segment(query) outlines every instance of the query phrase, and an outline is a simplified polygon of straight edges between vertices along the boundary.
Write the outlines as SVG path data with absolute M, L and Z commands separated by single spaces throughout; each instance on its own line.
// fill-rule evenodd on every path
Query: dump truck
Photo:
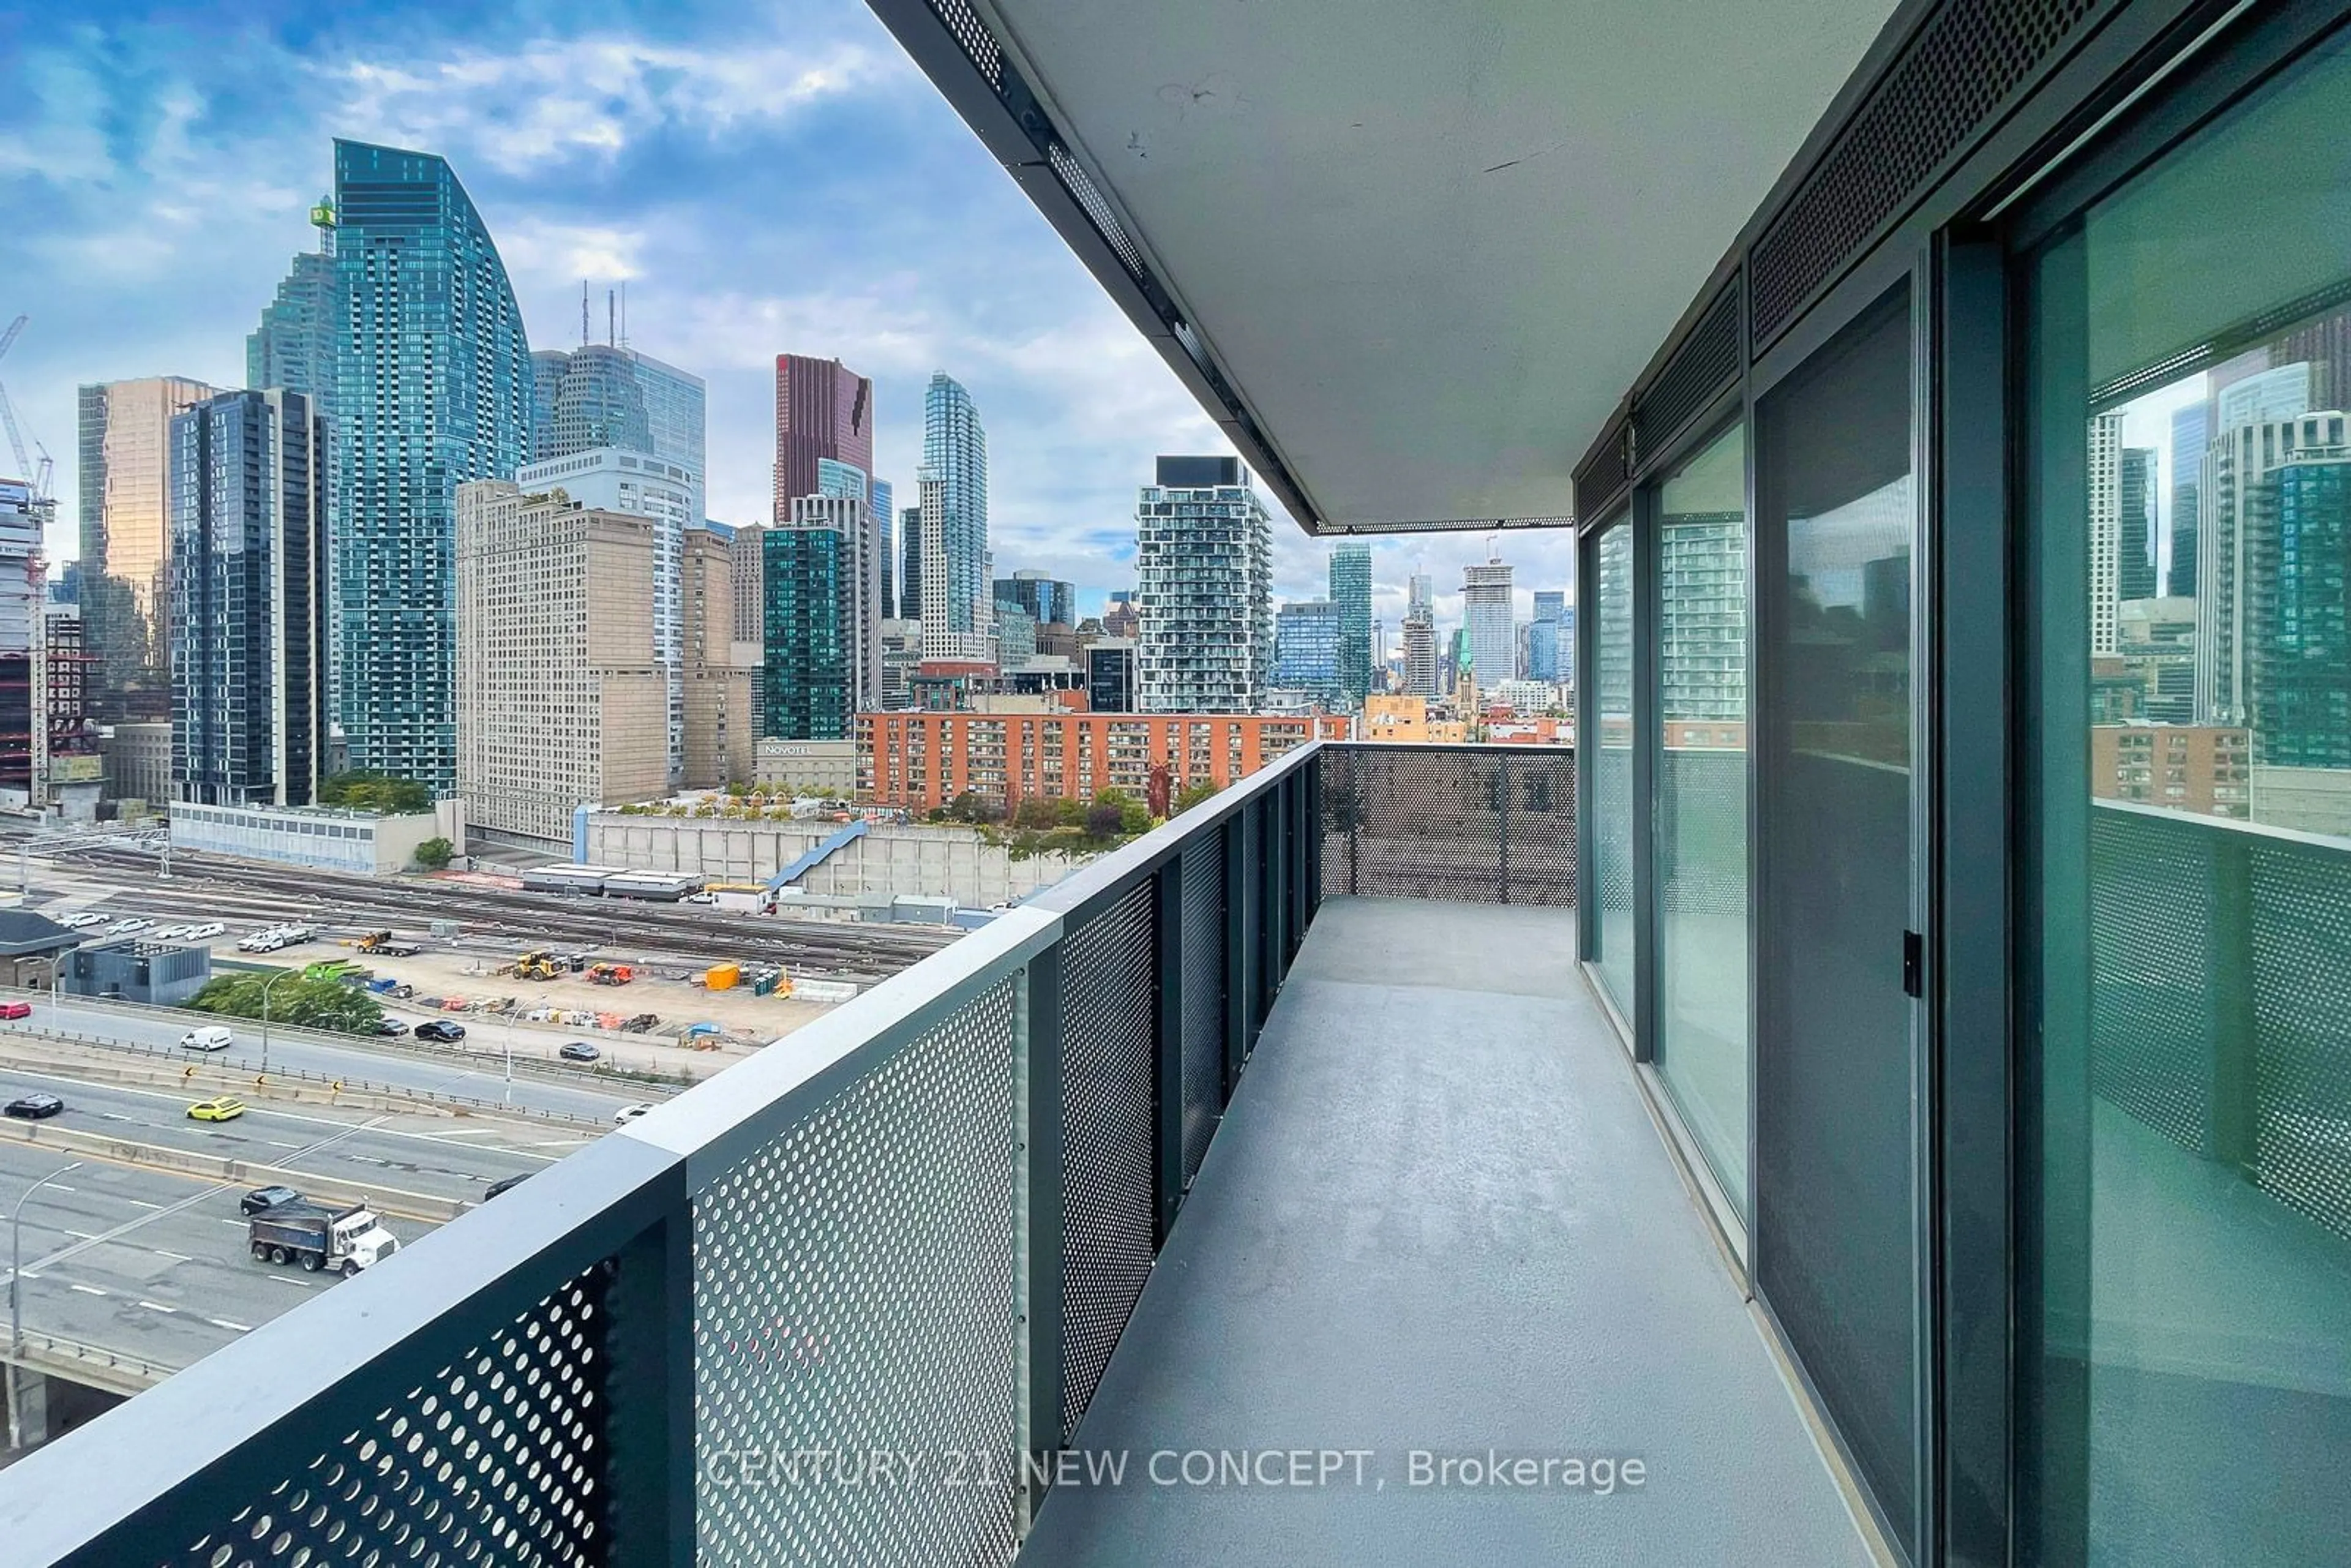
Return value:
M 591 984 L 618 987 L 632 983 L 634 977 L 632 967 L 626 965 L 605 962 L 593 965 L 586 970 L 587 977 Z
M 396 941 L 393 933 L 388 930 L 368 934 L 352 944 L 360 953 L 389 956 L 414 956 L 423 951 L 418 945 Z
M 550 954 L 545 950 L 535 950 L 519 956 L 513 966 L 513 972 L 517 978 L 536 981 L 551 981 L 557 979 L 563 971 Z
M 337 1210 L 299 1200 L 267 1208 L 248 1218 L 249 1243 L 254 1259 L 277 1264 L 298 1263 L 307 1272 L 331 1270 L 349 1277 L 396 1252 L 400 1243 L 373 1210 L 361 1204 Z

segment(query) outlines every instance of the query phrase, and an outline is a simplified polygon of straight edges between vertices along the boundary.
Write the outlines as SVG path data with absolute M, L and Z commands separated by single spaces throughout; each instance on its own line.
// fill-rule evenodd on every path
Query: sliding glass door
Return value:
M 2024 1563 L 2157 1568 L 2229 1563 L 2304 1568 L 2351 1562 L 2351 169 L 2338 154 L 2351 114 L 2351 46 L 2320 50 L 2071 222 L 2029 262 L 2032 487 L 2026 514 L 2031 734 L 2024 800 L 2028 1090 L 2022 1375 Z
M 1913 476 L 1910 295 L 1905 287 L 1882 299 L 1764 396 L 1757 413 L 1759 669 L 1759 1025 L 1753 1241 L 1757 1279 L 1897 1536 L 1915 1554 L 1919 1408 L 1917 1238 L 1918 1050 L 1904 967 L 1913 882 L 1912 570 L 1918 511 Z
M 1658 954 L 1655 1041 L 1656 1063 L 1686 1127 L 1735 1210 L 1748 1211 L 1749 1084 L 1748 757 L 1748 539 L 1744 427 L 1734 425 L 1668 474 L 1657 490 L 1655 605 L 1657 680 L 1654 831 Z

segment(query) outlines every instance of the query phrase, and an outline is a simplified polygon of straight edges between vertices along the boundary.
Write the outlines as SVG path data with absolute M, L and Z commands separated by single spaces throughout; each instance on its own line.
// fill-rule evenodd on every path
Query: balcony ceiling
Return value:
M 1144 252 L 1298 485 L 1312 527 L 1327 528 L 1556 519 L 1571 512 L 1570 472 L 1893 13 L 1891 0 L 982 0 L 1042 105 L 1137 235 Z M 903 37 L 916 5 L 872 0 Z M 937 78 L 946 56 L 914 51 Z

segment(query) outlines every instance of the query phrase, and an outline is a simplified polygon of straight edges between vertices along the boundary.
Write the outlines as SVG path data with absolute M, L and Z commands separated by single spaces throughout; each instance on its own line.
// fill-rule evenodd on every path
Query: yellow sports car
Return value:
M 246 1107 L 241 1101 L 232 1096 L 225 1095 L 190 1104 L 185 1114 L 191 1119 L 215 1123 L 232 1121 L 245 1113 Z

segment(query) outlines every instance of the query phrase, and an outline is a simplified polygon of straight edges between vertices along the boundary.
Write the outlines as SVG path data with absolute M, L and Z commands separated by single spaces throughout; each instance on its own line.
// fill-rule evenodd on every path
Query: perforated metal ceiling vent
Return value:
M 2111 6 L 2114 0 L 1949 0 L 1922 25 L 1750 253 L 1752 348 L 1760 351 L 1931 182 L 2091 17 Z
M 1738 313 L 1738 279 L 1735 276 L 1719 290 L 1716 298 L 1650 387 L 1637 397 L 1634 413 L 1635 444 L 1636 451 L 1653 456 L 1679 435 L 1737 376 L 1740 368 Z
M 1630 423 L 1620 415 L 1612 422 L 1573 476 L 1577 518 L 1590 520 L 1600 516 L 1627 486 L 1631 476 Z

